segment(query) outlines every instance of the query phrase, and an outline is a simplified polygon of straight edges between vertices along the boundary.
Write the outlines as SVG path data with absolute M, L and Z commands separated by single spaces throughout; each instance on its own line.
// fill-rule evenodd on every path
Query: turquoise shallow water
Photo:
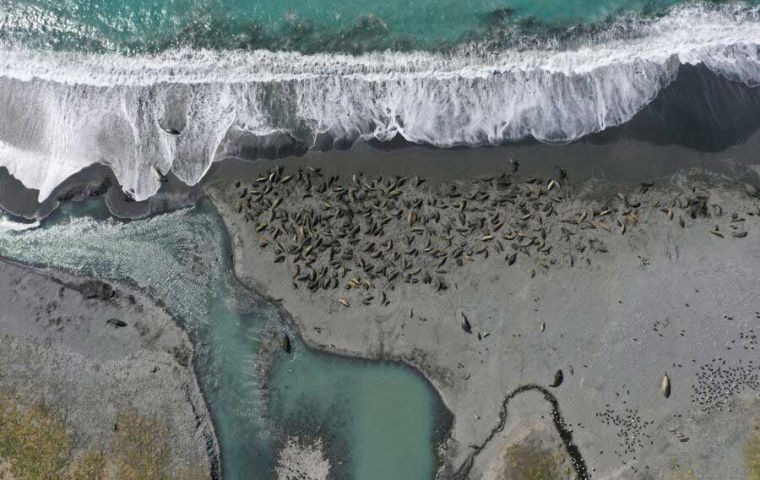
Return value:
M 521 25 L 534 34 L 543 27 L 550 28 L 598 22 L 627 13 L 654 15 L 679 2 L 675 0 L 438 0 L 358 2 L 351 0 L 158 0 L 151 2 L 132 0 L 0 0 L 0 37 L 16 39 L 26 43 L 78 50 L 154 51 L 179 46 L 218 48 L 260 48 L 309 52 L 338 50 L 355 52 L 376 49 L 435 49 L 469 40 L 487 39 L 496 30 Z
M 142 287 L 164 303 L 171 314 L 180 319 L 197 346 L 196 371 L 212 415 L 222 454 L 222 469 L 225 480 L 271 480 L 278 444 L 289 435 L 303 439 L 318 435 L 324 442 L 335 479 L 387 480 L 419 480 L 433 477 L 435 444 L 444 436 L 449 419 L 438 397 L 419 374 L 399 364 L 360 361 L 316 352 L 303 347 L 275 307 L 238 285 L 230 273 L 228 246 L 220 219 L 209 205 L 203 202 L 196 208 L 127 223 L 111 219 L 99 201 L 65 205 L 39 228 L 22 232 L 0 231 L 0 255 L 24 262 L 40 264 L 106 279 L 130 281 Z M 279 349 L 279 337 L 286 330 L 293 339 L 293 353 L 287 356 Z M 264 364 L 272 364 L 271 370 L 261 369 Z

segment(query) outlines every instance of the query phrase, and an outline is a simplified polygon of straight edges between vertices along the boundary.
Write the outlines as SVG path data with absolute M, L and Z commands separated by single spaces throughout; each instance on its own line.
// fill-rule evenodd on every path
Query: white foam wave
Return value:
M 31 222 L 18 222 L 11 219 L 4 215 L 0 215 L 0 232 L 18 232 L 35 229 L 39 227 L 40 223 L 39 221 Z
M 321 137 L 352 141 L 358 138 L 388 140 L 399 134 L 409 141 L 443 147 L 496 144 L 532 137 L 545 142 L 566 142 L 628 121 L 674 79 L 681 64 L 701 64 L 730 79 L 752 86 L 760 85 L 760 21 L 757 10 L 733 5 L 718 7 L 692 6 L 677 8 L 658 20 L 642 22 L 636 38 L 612 39 L 566 49 L 483 51 L 473 47 L 447 54 L 382 52 L 357 56 L 259 51 L 252 52 L 170 51 L 154 55 L 89 54 L 32 50 L 5 45 L 0 51 L 0 163 L 27 186 L 38 189 L 42 201 L 65 179 L 93 162 L 110 165 L 123 188 L 140 200 L 150 197 L 160 186 L 160 174 L 170 170 L 182 181 L 195 185 L 221 155 L 230 139 L 248 135 L 264 137 L 283 132 L 309 147 Z M 182 130 L 180 136 L 167 133 L 167 129 Z

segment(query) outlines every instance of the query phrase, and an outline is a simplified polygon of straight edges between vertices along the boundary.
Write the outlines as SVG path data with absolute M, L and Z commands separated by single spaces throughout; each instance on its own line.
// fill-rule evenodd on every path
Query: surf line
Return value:
M 464 480 L 469 478 L 469 473 L 474 463 L 475 458 L 496 435 L 504 429 L 508 414 L 508 404 L 512 399 L 521 394 L 530 391 L 539 391 L 551 406 L 551 416 L 555 427 L 561 439 L 570 458 L 578 480 L 589 480 L 588 470 L 585 461 L 573 440 L 572 431 L 568 429 L 561 414 L 558 399 L 548 390 L 540 385 L 528 384 L 517 388 L 505 398 L 499 415 L 500 421 L 481 444 L 472 446 L 473 451 L 452 477 L 455 480 Z

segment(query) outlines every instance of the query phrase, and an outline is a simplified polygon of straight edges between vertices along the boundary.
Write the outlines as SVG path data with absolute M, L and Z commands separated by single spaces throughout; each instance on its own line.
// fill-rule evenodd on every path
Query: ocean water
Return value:
M 324 354 L 306 349 L 275 307 L 239 285 L 230 272 L 228 244 L 220 218 L 209 204 L 133 222 L 120 222 L 111 217 L 100 200 L 66 205 L 40 225 L 18 224 L 4 217 L 0 223 L 0 255 L 17 261 L 44 265 L 108 280 L 133 282 L 161 301 L 188 332 L 196 346 L 195 370 L 213 419 L 221 452 L 223 477 L 228 480 L 272 480 L 278 445 L 291 435 L 307 440 L 318 434 L 332 463 L 332 479 L 384 480 L 390 478 L 416 480 L 433 478 L 436 444 L 445 436 L 450 420 L 440 400 L 421 375 L 404 366 L 391 363 L 373 363 Z M 286 356 L 279 347 L 279 337 L 286 331 L 292 339 L 292 353 Z
M 487 38 L 497 29 L 515 25 L 542 25 L 550 29 L 608 21 L 615 16 L 630 14 L 654 15 L 677 3 L 677 0 L 566 0 L 473 0 L 469 1 L 441 0 L 359 2 L 347 0 L 160 0 L 151 2 L 111 0 L 55 1 L 48 0 L 16 1 L 3 0 L 0 21 L 0 32 L 4 37 L 42 46 L 76 50 L 116 50 L 128 52 L 152 52 L 175 47 L 199 47 L 215 49 L 256 48 L 275 50 L 294 50 L 310 53 L 329 51 L 361 52 L 376 49 L 441 49 L 463 42 Z

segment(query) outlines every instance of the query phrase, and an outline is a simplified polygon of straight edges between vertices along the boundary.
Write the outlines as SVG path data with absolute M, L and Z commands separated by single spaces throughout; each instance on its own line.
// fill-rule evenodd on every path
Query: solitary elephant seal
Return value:
M 560 369 L 555 373 L 553 381 L 550 385 L 550 386 L 554 388 L 558 387 L 563 383 L 564 377 L 563 371 Z

